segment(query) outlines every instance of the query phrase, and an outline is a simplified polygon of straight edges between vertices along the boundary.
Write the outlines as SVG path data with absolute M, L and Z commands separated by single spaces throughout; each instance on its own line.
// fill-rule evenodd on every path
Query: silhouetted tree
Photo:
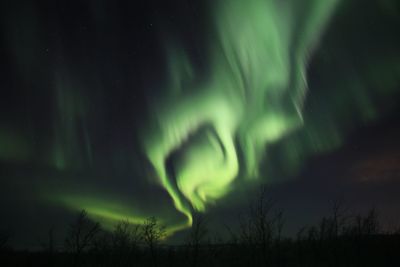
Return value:
M 265 187 L 262 187 L 257 197 L 250 205 L 248 214 L 240 219 L 240 232 L 239 239 L 241 242 L 249 247 L 251 253 L 258 251 L 262 261 L 264 265 L 268 265 L 270 254 L 271 246 L 274 240 L 280 237 L 283 227 L 283 212 L 277 212 L 273 213 L 273 202 L 267 198 L 267 191 Z M 251 260 L 253 260 L 253 256 Z
M 375 209 L 372 209 L 367 212 L 365 216 L 361 214 L 354 215 L 351 221 L 347 226 L 344 232 L 344 234 L 348 236 L 359 237 L 364 236 L 375 235 L 380 233 L 380 227 L 378 217 L 378 215 Z
M 48 253 L 53 254 L 51 253 L 55 252 L 54 235 L 54 227 L 52 227 L 48 230 L 47 237 L 47 241 L 42 242 L 41 245 L 45 252 L 46 251 Z
M 379 234 L 380 230 L 379 220 L 378 219 L 378 215 L 377 211 L 373 208 L 374 209 L 369 210 L 363 221 L 363 231 L 365 235 L 374 235 Z
M 156 218 L 154 217 L 149 217 L 149 218 L 145 220 L 141 228 L 141 235 L 145 244 L 146 244 L 150 252 L 154 267 L 155 266 L 157 266 L 157 256 L 156 251 L 157 247 L 160 242 L 166 235 L 166 233 L 165 226 L 159 224 Z
M 281 241 L 282 237 L 282 233 L 285 222 L 283 215 L 283 211 L 281 210 L 280 210 L 276 212 L 275 217 L 275 221 L 277 233 L 276 240 L 277 238 L 278 244 Z
M 140 226 L 138 225 L 131 224 L 128 220 L 123 220 L 118 223 L 114 228 L 113 232 L 112 233 L 112 245 L 114 250 L 128 252 L 136 248 L 141 240 L 142 238 L 140 230 Z
M 191 249 L 192 253 L 191 257 L 192 257 L 192 266 L 196 267 L 198 265 L 200 244 L 201 245 L 202 245 L 208 233 L 208 229 L 207 226 L 206 221 L 203 215 L 199 214 L 195 215 L 197 216 L 194 216 L 193 224 L 189 232 L 186 242 L 190 249 Z
M 51 227 L 48 232 L 47 241 L 42 243 L 41 245 L 43 249 L 46 253 L 48 257 L 48 265 L 46 266 L 53 266 L 54 264 L 54 255 L 56 252 L 54 241 L 54 227 Z
M 123 220 L 116 224 L 113 231 L 111 235 L 111 248 L 113 253 L 113 257 L 117 257 L 114 262 L 117 266 L 117 262 L 119 262 L 119 266 L 129 266 L 130 260 L 132 257 L 136 256 L 138 245 L 142 238 L 140 230 L 140 226 L 132 224 L 127 220 Z
M 74 265 L 78 265 L 80 256 L 84 251 L 89 249 L 93 245 L 96 238 L 101 229 L 99 222 L 94 222 L 89 219 L 85 210 L 82 210 L 78 215 L 75 222 L 71 223 L 69 227 L 69 232 L 65 242 L 66 249 L 74 255 Z

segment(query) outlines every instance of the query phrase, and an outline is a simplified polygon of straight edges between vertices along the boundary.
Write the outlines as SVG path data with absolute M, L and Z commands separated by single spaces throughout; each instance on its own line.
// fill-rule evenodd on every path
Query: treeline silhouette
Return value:
M 0 266 L 153 266 L 192 266 L 196 267 L 205 266 L 308 266 L 400 266 L 400 229 L 389 231 L 383 231 L 376 211 L 372 209 L 365 214 L 352 215 L 341 202 L 334 202 L 329 216 L 323 217 L 316 225 L 300 228 L 296 237 L 288 238 L 282 235 L 285 223 L 283 212 L 274 208 L 273 202 L 267 199 L 266 191 L 262 190 L 256 200 L 250 204 L 246 212 L 238 216 L 238 227 L 232 228 L 225 224 L 227 236 L 224 240 L 213 237 L 209 230 L 206 218 L 200 214 L 195 216 L 193 225 L 182 245 L 174 246 L 165 244 L 166 231 L 164 226 L 159 223 L 155 217 L 148 218 L 140 225 L 131 224 L 128 220 L 119 222 L 112 231 L 105 231 L 98 222 L 91 221 L 83 209 L 69 226 L 63 247 L 56 249 L 52 228 L 48 233 L 48 240 L 39 251 L 15 251 L 8 245 L 10 237 L 7 233 L 0 234 Z

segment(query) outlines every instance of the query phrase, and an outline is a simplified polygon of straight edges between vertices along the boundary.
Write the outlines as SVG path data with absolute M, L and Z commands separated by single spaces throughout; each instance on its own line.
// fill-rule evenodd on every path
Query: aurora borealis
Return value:
M 177 209 L 188 216 L 188 223 L 191 224 L 190 206 L 186 203 L 186 199 L 195 210 L 204 211 L 206 203 L 222 197 L 233 189 L 232 182 L 240 175 L 242 179 L 255 178 L 258 168 L 258 163 L 267 144 L 278 141 L 283 136 L 297 128 L 301 127 L 303 98 L 306 93 L 306 79 L 305 74 L 306 60 L 338 1 L 306 1 L 300 9 L 296 2 L 280 3 L 276 1 L 253 0 L 244 2 L 216 2 L 213 13 L 218 35 L 218 43 L 209 45 L 212 50 L 205 80 L 191 86 L 195 88 L 182 88 L 177 91 L 176 84 L 166 89 L 171 94 L 162 98 L 152 111 L 158 127 L 145 132 L 145 151 L 156 172 L 161 184 L 170 194 Z M 175 178 L 168 174 L 165 164 L 174 151 L 178 151 L 172 163 Z M 181 74 L 178 70 L 174 72 L 178 79 L 185 79 L 185 71 Z M 238 149 L 242 152 L 242 158 L 239 164 Z M 173 64 L 168 67 L 172 69 L 179 68 Z
M 397 116 L 400 91 L 400 40 L 396 33 L 400 25 L 399 6 L 396 0 L 375 1 L 315 0 L 172 1 L 168 3 L 153 0 L 148 3 L 131 3 L 127 1 L 90 1 L 86 3 L 62 1 L 58 4 L 48 0 L 40 4 L 18 2 L 1 4 L 1 54 L 5 60 L 1 64 L 0 168 L 4 214 L 19 221 L 21 212 L 57 222 L 82 209 L 108 229 L 124 218 L 138 225 L 151 215 L 167 226 L 168 235 L 191 227 L 193 213 L 213 214 L 218 220 L 242 206 L 261 185 L 266 185 L 283 199 L 294 202 L 305 197 L 293 192 L 292 186 L 316 180 L 314 192 L 323 192 L 324 176 L 340 181 L 332 175 L 357 177 L 373 168 L 375 184 L 380 173 L 385 173 L 385 184 L 394 179 L 386 177 L 388 172 L 398 178 L 397 163 L 396 136 L 389 134 L 398 130 Z M 353 148 L 354 139 L 372 139 L 359 145 L 377 149 Z M 331 169 L 339 168 L 338 172 L 324 173 L 322 166 Z M 384 144 L 384 138 L 394 141 L 393 145 Z M 339 163 L 352 154 L 348 163 Z M 49 215 L 49 209 L 60 216 Z M 304 179 L 311 172 L 312 179 Z M 320 202 L 316 193 L 314 202 Z

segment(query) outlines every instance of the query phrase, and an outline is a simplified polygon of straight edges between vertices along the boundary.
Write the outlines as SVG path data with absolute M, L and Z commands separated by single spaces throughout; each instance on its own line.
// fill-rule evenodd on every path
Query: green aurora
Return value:
M 252 0 L 250 1 L 216 1 L 213 11 L 214 23 L 218 39 L 209 45 L 210 61 L 208 77 L 187 89 L 179 84 L 193 84 L 188 80 L 196 76 L 185 59 L 172 59 L 169 67 L 174 75 L 172 84 L 166 88 L 168 94 L 154 104 L 153 114 L 156 125 L 144 132 L 144 149 L 155 170 L 156 177 L 173 199 L 175 207 L 187 216 L 187 227 L 192 224 L 191 208 L 204 212 L 208 203 L 213 203 L 234 189 L 233 182 L 240 175 L 242 179 L 257 179 L 259 163 L 267 145 L 276 142 L 289 133 L 302 127 L 302 107 L 307 88 L 306 75 L 307 61 L 327 22 L 335 9 L 338 1 L 278 1 Z M 175 178 L 168 174 L 166 166 L 167 158 L 175 151 L 179 151 L 177 158 L 173 163 Z M 239 162 L 238 149 L 242 153 L 241 165 Z M 191 138 L 189 145 L 184 144 Z
M 151 168 L 140 173 L 148 184 L 155 183 L 165 192 L 170 201 L 163 201 L 162 206 L 152 209 L 106 190 L 106 186 L 84 176 L 103 162 L 96 156 L 93 133 L 107 130 L 101 127 L 104 114 L 101 108 L 93 108 L 95 102 L 101 102 L 104 95 L 92 96 L 86 88 L 86 83 L 98 85 L 99 92 L 106 92 L 99 81 L 92 77 L 87 78 L 91 82 L 82 82 L 73 71 L 56 65 L 54 79 L 51 86 L 52 130 L 41 129 L 30 137 L 27 133 L 33 132 L 29 127 L 37 129 L 42 126 L 12 127 L 12 123 L 0 122 L 0 161 L 25 164 L 31 162 L 54 169 L 67 186 L 60 182 L 47 186 L 39 179 L 39 193 L 44 201 L 64 206 L 73 211 L 84 210 L 110 230 L 118 221 L 127 219 L 138 225 L 151 215 L 167 226 L 168 235 L 191 226 L 193 212 L 206 212 L 209 207 L 235 194 L 236 189 L 265 182 L 270 183 L 293 176 L 301 169 L 308 157 L 327 152 L 341 145 L 346 135 L 359 124 L 363 125 L 376 119 L 382 114 L 378 99 L 387 99 L 398 93 L 400 72 L 400 55 L 395 48 L 386 56 L 370 54 L 366 49 L 357 64 L 350 62 L 351 52 L 336 44 L 339 34 L 330 30 L 330 24 L 348 10 L 356 10 L 357 1 L 322 0 L 217 0 L 209 1 L 207 35 L 203 39 L 205 49 L 201 52 L 206 62 L 206 71 L 200 71 L 181 42 L 165 43 L 168 74 L 157 97 L 149 93 L 148 106 L 149 114 L 138 134 L 139 149 Z M 24 38 L 32 37 L 31 51 L 25 50 L 23 45 L 15 45 L 16 64 L 27 80 L 31 80 L 34 72 L 25 67 L 34 63 L 34 48 L 39 47 L 33 23 L 19 31 Z M 307 74 L 315 55 L 318 62 L 323 61 L 324 53 L 317 53 L 321 41 L 325 51 L 346 62 L 346 67 L 334 73 L 336 59 L 329 59 L 332 66 L 319 70 L 323 82 L 307 83 Z M 137 158 L 118 151 L 109 156 L 111 169 L 118 173 L 122 161 L 133 165 Z M 18 40 L 14 28 L 10 31 L 9 40 Z M 320 86 L 324 88 L 313 94 L 313 89 Z M 375 46 L 379 48 L 379 34 L 377 34 Z M 85 74 L 86 65 L 77 70 Z M 382 12 L 390 12 L 382 5 Z M 138 192 L 136 200 L 142 196 Z M 355 24 L 353 32 L 358 31 Z

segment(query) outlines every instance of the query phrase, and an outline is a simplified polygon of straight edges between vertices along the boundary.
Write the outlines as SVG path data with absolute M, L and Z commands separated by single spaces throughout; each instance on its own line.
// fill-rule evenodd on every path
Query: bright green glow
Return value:
M 302 105 L 306 89 L 305 70 L 309 54 L 338 1 L 334 0 L 281 1 L 277 0 L 244 0 L 242 1 L 216 1 L 213 10 L 216 32 L 219 39 L 210 41 L 210 62 L 208 78 L 186 89 L 181 85 L 195 76 L 185 56 L 180 53 L 178 57 L 170 59 L 171 84 L 166 90 L 168 94 L 159 101 L 154 102 L 153 124 L 143 134 L 144 149 L 154 168 L 158 181 L 168 192 L 172 198 L 177 209 L 187 216 L 189 226 L 191 222 L 191 207 L 200 211 L 205 210 L 206 205 L 226 195 L 232 188 L 233 182 L 241 172 L 245 178 L 257 177 L 258 164 L 267 145 L 276 141 L 302 125 Z M 166 162 L 174 152 L 180 156 L 173 160 L 174 177 L 167 171 Z M 238 154 L 239 150 L 243 156 L 243 164 L 239 164 Z
M 58 195 L 60 196 L 51 196 L 52 198 L 57 200 L 68 208 L 76 209 L 78 207 L 87 211 L 90 217 L 97 221 L 100 221 L 105 229 L 112 230 L 116 222 L 126 221 L 126 220 L 133 224 L 143 224 L 150 215 L 125 205 L 115 200 L 96 197 L 87 197 Z M 167 220 L 162 217 L 156 217 L 157 221 L 160 225 L 166 225 L 166 235 L 169 236 L 178 231 L 187 227 L 186 223 L 177 223 Z

